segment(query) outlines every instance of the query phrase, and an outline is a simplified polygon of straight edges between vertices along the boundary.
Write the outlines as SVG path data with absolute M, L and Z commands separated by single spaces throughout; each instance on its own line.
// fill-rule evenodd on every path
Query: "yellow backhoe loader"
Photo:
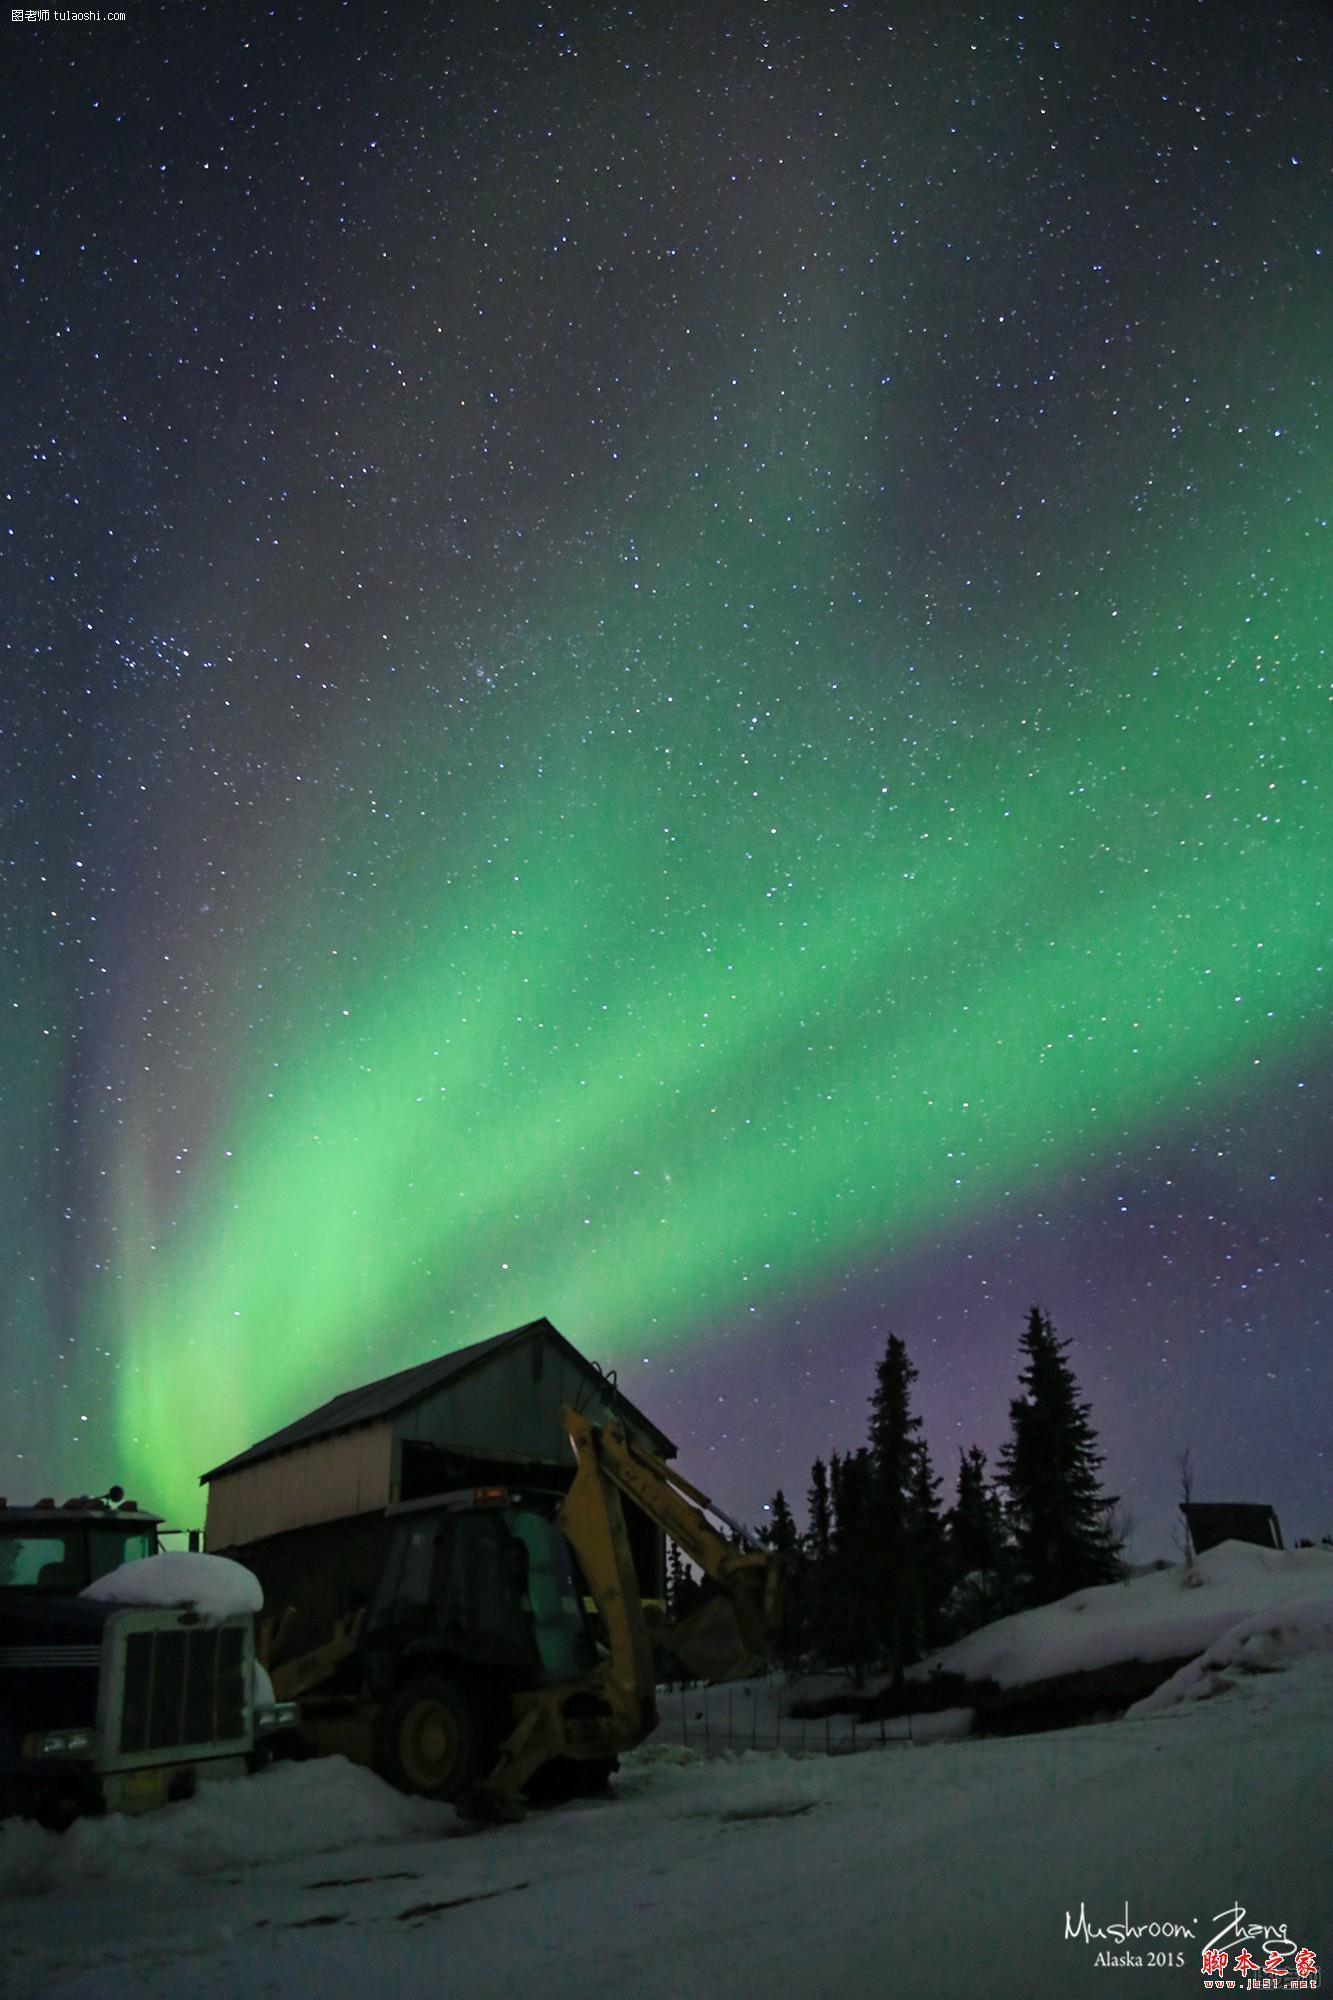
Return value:
M 643 1741 L 657 1725 L 655 1690 L 663 1654 L 693 1678 L 722 1679 L 760 1669 L 778 1627 L 782 1585 L 780 1559 L 753 1546 L 705 1495 L 611 1422 L 598 1425 L 568 1406 L 561 1415 L 576 1459 L 575 1477 L 564 1495 L 486 1487 L 405 1503 L 387 1511 L 384 1561 L 368 1605 L 312 1650 L 283 1658 L 281 1621 L 266 1631 L 276 1697 L 300 1704 L 300 1733 L 308 1748 L 340 1751 L 408 1790 L 454 1802 L 467 1818 L 504 1819 L 521 1815 L 526 1797 L 554 1797 L 603 1787 L 619 1753 Z M 636 1577 L 621 1501 L 622 1492 L 633 1500 L 713 1583 L 714 1595 L 674 1628 L 651 1620 Z M 739 1537 L 730 1541 L 709 1513 Z

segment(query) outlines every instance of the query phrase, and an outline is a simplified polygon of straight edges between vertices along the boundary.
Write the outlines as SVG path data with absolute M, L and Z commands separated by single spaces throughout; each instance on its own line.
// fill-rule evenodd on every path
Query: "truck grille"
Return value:
M 102 1650 L 100 1644 L 81 1645 L 48 1643 L 23 1646 L 0 1646 L 0 1672 L 60 1668 L 96 1669 L 100 1664 Z
M 127 1635 L 119 1749 L 122 1756 L 236 1739 L 246 1734 L 244 1674 L 245 1630 L 236 1623 L 217 1626 L 131 1632 Z

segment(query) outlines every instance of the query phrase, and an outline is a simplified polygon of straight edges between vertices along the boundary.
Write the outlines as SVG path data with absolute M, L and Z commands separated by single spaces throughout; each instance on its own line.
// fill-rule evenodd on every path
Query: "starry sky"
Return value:
M 813 1457 L 863 1442 L 875 1361 L 894 1330 L 919 1367 L 918 1406 L 948 1489 L 961 1447 L 1003 1441 L 1027 1308 L 1039 1302 L 1064 1336 L 1142 1555 L 1170 1554 L 1179 1451 L 1191 1447 L 1198 1498 L 1272 1500 L 1289 1538 L 1333 1530 L 1329 589 L 1333 14 L 1284 0 L 878 4 L 154 6 L 127 0 L 125 22 L 6 24 L 7 247 L 0 1052 L 0 1493 L 100 1490 L 114 1478 L 182 1524 L 202 1518 L 197 1474 L 337 1391 L 545 1313 L 679 1442 L 682 1469 L 752 1520 L 779 1483 L 800 1506 Z

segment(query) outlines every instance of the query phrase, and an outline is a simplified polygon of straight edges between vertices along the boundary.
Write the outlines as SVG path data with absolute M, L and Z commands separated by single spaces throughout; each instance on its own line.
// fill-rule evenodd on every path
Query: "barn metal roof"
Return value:
M 675 1456 L 675 1445 L 616 1387 L 546 1319 L 542 1318 L 341 1394 L 200 1476 L 200 1484 L 291 1450 L 393 1415 L 484 1363 L 500 1349 L 533 1336 L 554 1341 L 601 1387 L 607 1401 L 621 1410 L 652 1439 L 660 1455 Z

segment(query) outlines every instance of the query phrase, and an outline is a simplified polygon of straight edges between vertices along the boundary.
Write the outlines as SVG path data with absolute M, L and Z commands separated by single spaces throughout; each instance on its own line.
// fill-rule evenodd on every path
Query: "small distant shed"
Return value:
M 1271 1505 L 1255 1503 L 1206 1503 L 1184 1502 L 1182 1508 L 1194 1553 L 1199 1555 L 1227 1540 L 1234 1540 L 1281 1551 L 1284 1546 L 1277 1515 Z
M 573 1404 L 600 1421 L 617 1418 L 631 1437 L 661 1459 L 675 1457 L 674 1443 L 545 1318 L 341 1394 L 201 1476 L 208 1489 L 205 1548 L 238 1554 L 282 1536 L 309 1551 L 309 1530 L 320 1525 L 381 1516 L 388 1505 L 480 1483 L 563 1489 L 574 1475 L 571 1447 L 559 1421 L 562 1404 Z M 655 1525 L 627 1500 L 625 1511 L 641 1585 L 651 1594 L 661 1594 L 665 1572 L 664 1541 Z M 339 1545 L 346 1551 L 353 1543 L 342 1530 Z

